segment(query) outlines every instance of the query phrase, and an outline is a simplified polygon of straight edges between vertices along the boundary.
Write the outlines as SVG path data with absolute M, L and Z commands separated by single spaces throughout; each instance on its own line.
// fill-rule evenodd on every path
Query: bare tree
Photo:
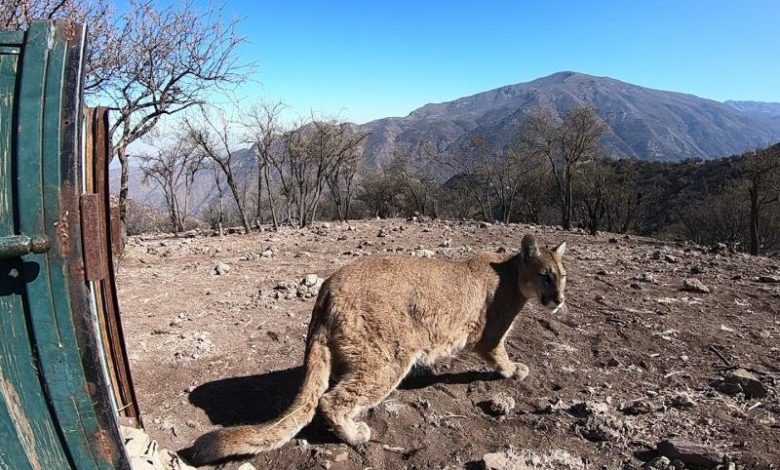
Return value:
M 410 152 L 399 150 L 394 151 L 394 165 L 397 166 L 400 178 L 400 183 L 411 210 L 416 214 L 424 216 L 431 214 L 436 215 L 437 211 L 437 197 L 439 186 L 436 171 L 439 152 L 436 146 L 429 140 L 425 139 L 414 146 Z
M 250 107 L 244 119 L 249 135 L 249 140 L 258 163 L 257 186 L 257 199 L 256 216 L 259 225 L 262 219 L 262 189 L 265 184 L 274 230 L 278 230 L 279 225 L 275 207 L 276 202 L 272 188 L 271 173 L 276 161 L 280 159 L 280 152 L 283 151 L 282 140 L 283 129 L 280 120 L 280 116 L 285 106 L 280 102 L 261 102 Z
M 750 204 L 750 223 L 749 227 L 750 247 L 750 253 L 757 256 L 760 252 L 761 243 L 760 236 L 761 230 L 760 223 L 763 211 L 765 207 L 780 200 L 780 146 L 775 146 L 745 157 L 744 165 Z
M 401 203 L 400 199 L 402 192 L 402 187 L 400 175 L 397 171 L 398 167 L 392 164 L 380 165 L 376 168 L 366 166 L 361 168 L 360 181 L 357 193 L 357 199 L 363 203 L 371 216 L 386 218 L 398 215 L 398 211 Z
M 125 218 L 125 204 L 129 191 L 129 161 L 128 146 L 148 133 L 165 116 L 173 115 L 203 102 L 207 93 L 221 87 L 239 83 L 245 80 L 245 69 L 237 64 L 237 49 L 245 40 L 237 31 L 237 20 L 224 23 L 222 5 L 211 3 L 201 10 L 193 0 L 182 3 L 176 2 L 160 7 L 151 1 L 132 0 L 115 25 L 115 40 L 122 45 L 116 70 L 104 86 L 101 95 L 113 103 L 116 119 L 110 128 L 112 143 L 112 154 L 119 158 L 121 169 L 119 197 L 120 217 Z
M 142 170 L 144 174 L 144 182 L 153 181 L 159 186 L 163 193 L 172 229 L 177 233 L 185 230 L 185 221 L 189 214 L 188 205 L 191 196 L 196 174 L 203 168 L 203 155 L 195 152 L 193 147 L 182 141 L 178 141 L 158 149 L 152 153 L 140 156 Z
M 280 157 L 273 162 L 279 178 L 287 203 L 288 219 L 294 219 L 299 227 L 309 226 L 316 217 L 323 193 L 329 179 L 341 171 L 354 171 L 344 166 L 355 159 L 366 134 L 355 132 L 351 125 L 333 120 L 313 120 L 285 134 L 283 139 L 285 150 Z
M 95 96 L 115 77 L 121 57 L 120 52 L 121 43 L 117 40 L 114 28 L 114 13 L 109 0 L 13 0 L 0 3 L 0 30 L 26 30 L 32 22 L 44 20 L 68 20 L 87 25 L 87 48 L 85 52 L 86 73 L 83 87 L 89 98 Z
M 237 209 L 241 223 L 247 234 L 252 230 L 247 215 L 244 191 L 236 174 L 239 161 L 237 154 L 238 144 L 235 140 L 235 136 L 231 134 L 232 125 L 223 112 L 210 113 L 203 108 L 201 113 L 196 117 L 190 116 L 184 119 L 184 125 L 187 137 L 197 153 L 210 161 L 221 170 L 225 178 L 225 183 L 230 191 Z
M 574 205 L 573 200 L 573 182 L 577 165 L 601 154 L 602 150 L 601 139 L 606 129 L 592 108 L 574 108 L 564 115 L 561 122 L 549 112 L 543 111 L 531 115 L 527 120 L 524 133 L 524 144 L 536 155 L 542 156 L 549 162 L 559 193 L 562 211 L 562 227 L 567 230 L 571 228 Z
M 515 205 L 518 201 L 522 192 L 536 176 L 535 172 L 540 166 L 540 158 L 536 153 L 526 151 L 521 141 L 505 148 L 495 148 L 489 145 L 484 137 L 474 134 L 459 151 L 439 158 L 441 162 L 455 171 L 457 181 L 467 192 L 480 209 L 482 220 L 491 220 L 495 214 L 502 222 L 510 222 Z

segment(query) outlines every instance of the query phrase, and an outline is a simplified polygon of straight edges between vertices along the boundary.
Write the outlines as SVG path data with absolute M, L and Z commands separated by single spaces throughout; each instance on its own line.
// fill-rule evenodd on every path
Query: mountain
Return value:
M 724 103 L 747 114 L 757 119 L 769 120 L 773 125 L 780 126 L 780 103 L 751 101 L 727 101 Z
M 444 149 L 461 140 L 471 133 L 480 133 L 497 145 L 509 144 L 517 135 L 526 116 L 537 109 L 546 108 L 560 114 L 574 107 L 593 107 L 608 127 L 604 141 L 616 156 L 661 161 L 678 161 L 690 158 L 710 159 L 734 154 L 780 141 L 780 121 L 736 106 L 687 94 L 650 89 L 606 77 L 598 77 L 572 72 L 561 72 L 529 82 L 507 86 L 448 102 L 426 105 L 403 117 L 382 119 L 365 124 L 363 128 L 372 132 L 366 151 L 366 157 L 369 162 L 384 161 L 395 146 L 408 147 L 420 139 L 427 137 Z
M 650 161 L 674 162 L 692 158 L 712 159 L 741 153 L 747 150 L 765 147 L 780 140 L 780 104 L 738 101 L 719 102 L 687 94 L 650 89 L 606 77 L 598 77 L 572 72 L 561 72 L 525 83 L 507 86 L 444 103 L 428 104 L 403 117 L 390 117 L 355 126 L 358 130 L 370 132 L 363 155 L 368 163 L 375 164 L 387 161 L 395 148 L 409 148 L 424 139 L 433 141 L 440 150 L 454 148 L 472 133 L 479 133 L 495 146 L 508 145 L 516 139 L 528 114 L 544 107 L 560 114 L 574 107 L 590 106 L 608 126 L 604 141 L 614 156 Z M 194 214 L 201 215 L 207 206 L 216 201 L 213 174 L 203 172 L 197 176 L 190 208 Z M 161 208 L 164 200 L 155 185 L 143 183 L 141 171 L 135 168 L 131 173 L 131 197 L 137 201 Z M 238 158 L 241 183 L 251 187 L 256 177 L 252 152 L 246 148 Z M 112 188 L 118 188 L 118 171 L 112 171 Z

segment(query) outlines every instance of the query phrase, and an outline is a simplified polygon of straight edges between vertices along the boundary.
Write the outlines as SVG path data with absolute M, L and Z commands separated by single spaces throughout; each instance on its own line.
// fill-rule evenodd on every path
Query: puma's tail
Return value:
M 318 405 L 319 399 L 327 390 L 331 366 L 331 354 L 327 344 L 324 332 L 319 328 L 310 328 L 316 331 L 310 334 L 305 362 L 305 377 L 301 388 L 292 405 L 276 420 L 258 425 L 249 425 L 225 428 L 208 433 L 197 439 L 191 448 L 186 451 L 189 462 L 197 466 L 219 461 L 232 457 L 252 455 L 280 447 L 289 441 L 305 426 L 312 421 Z M 322 320 L 321 313 L 317 311 L 322 308 L 325 299 L 321 296 L 315 307 L 312 323 L 320 324 Z

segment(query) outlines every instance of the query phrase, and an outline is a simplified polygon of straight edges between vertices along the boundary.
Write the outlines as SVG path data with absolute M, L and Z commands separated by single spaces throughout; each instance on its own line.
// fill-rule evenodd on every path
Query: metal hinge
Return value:
M 30 253 L 46 253 L 50 248 L 50 243 L 47 237 L 42 235 L 31 237 L 23 235 L 10 236 L 0 237 L 0 259 L 9 259 L 23 256 Z

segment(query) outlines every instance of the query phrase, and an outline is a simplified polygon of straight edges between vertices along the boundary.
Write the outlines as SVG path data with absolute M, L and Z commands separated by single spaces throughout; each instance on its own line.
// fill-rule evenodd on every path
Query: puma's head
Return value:
M 564 293 L 566 281 L 566 271 L 563 264 L 563 257 L 566 246 L 565 241 L 552 250 L 545 247 L 540 247 L 532 235 L 527 235 L 522 239 L 521 259 L 519 270 L 519 287 L 522 294 L 528 299 L 536 298 L 542 306 L 555 313 L 564 306 Z

